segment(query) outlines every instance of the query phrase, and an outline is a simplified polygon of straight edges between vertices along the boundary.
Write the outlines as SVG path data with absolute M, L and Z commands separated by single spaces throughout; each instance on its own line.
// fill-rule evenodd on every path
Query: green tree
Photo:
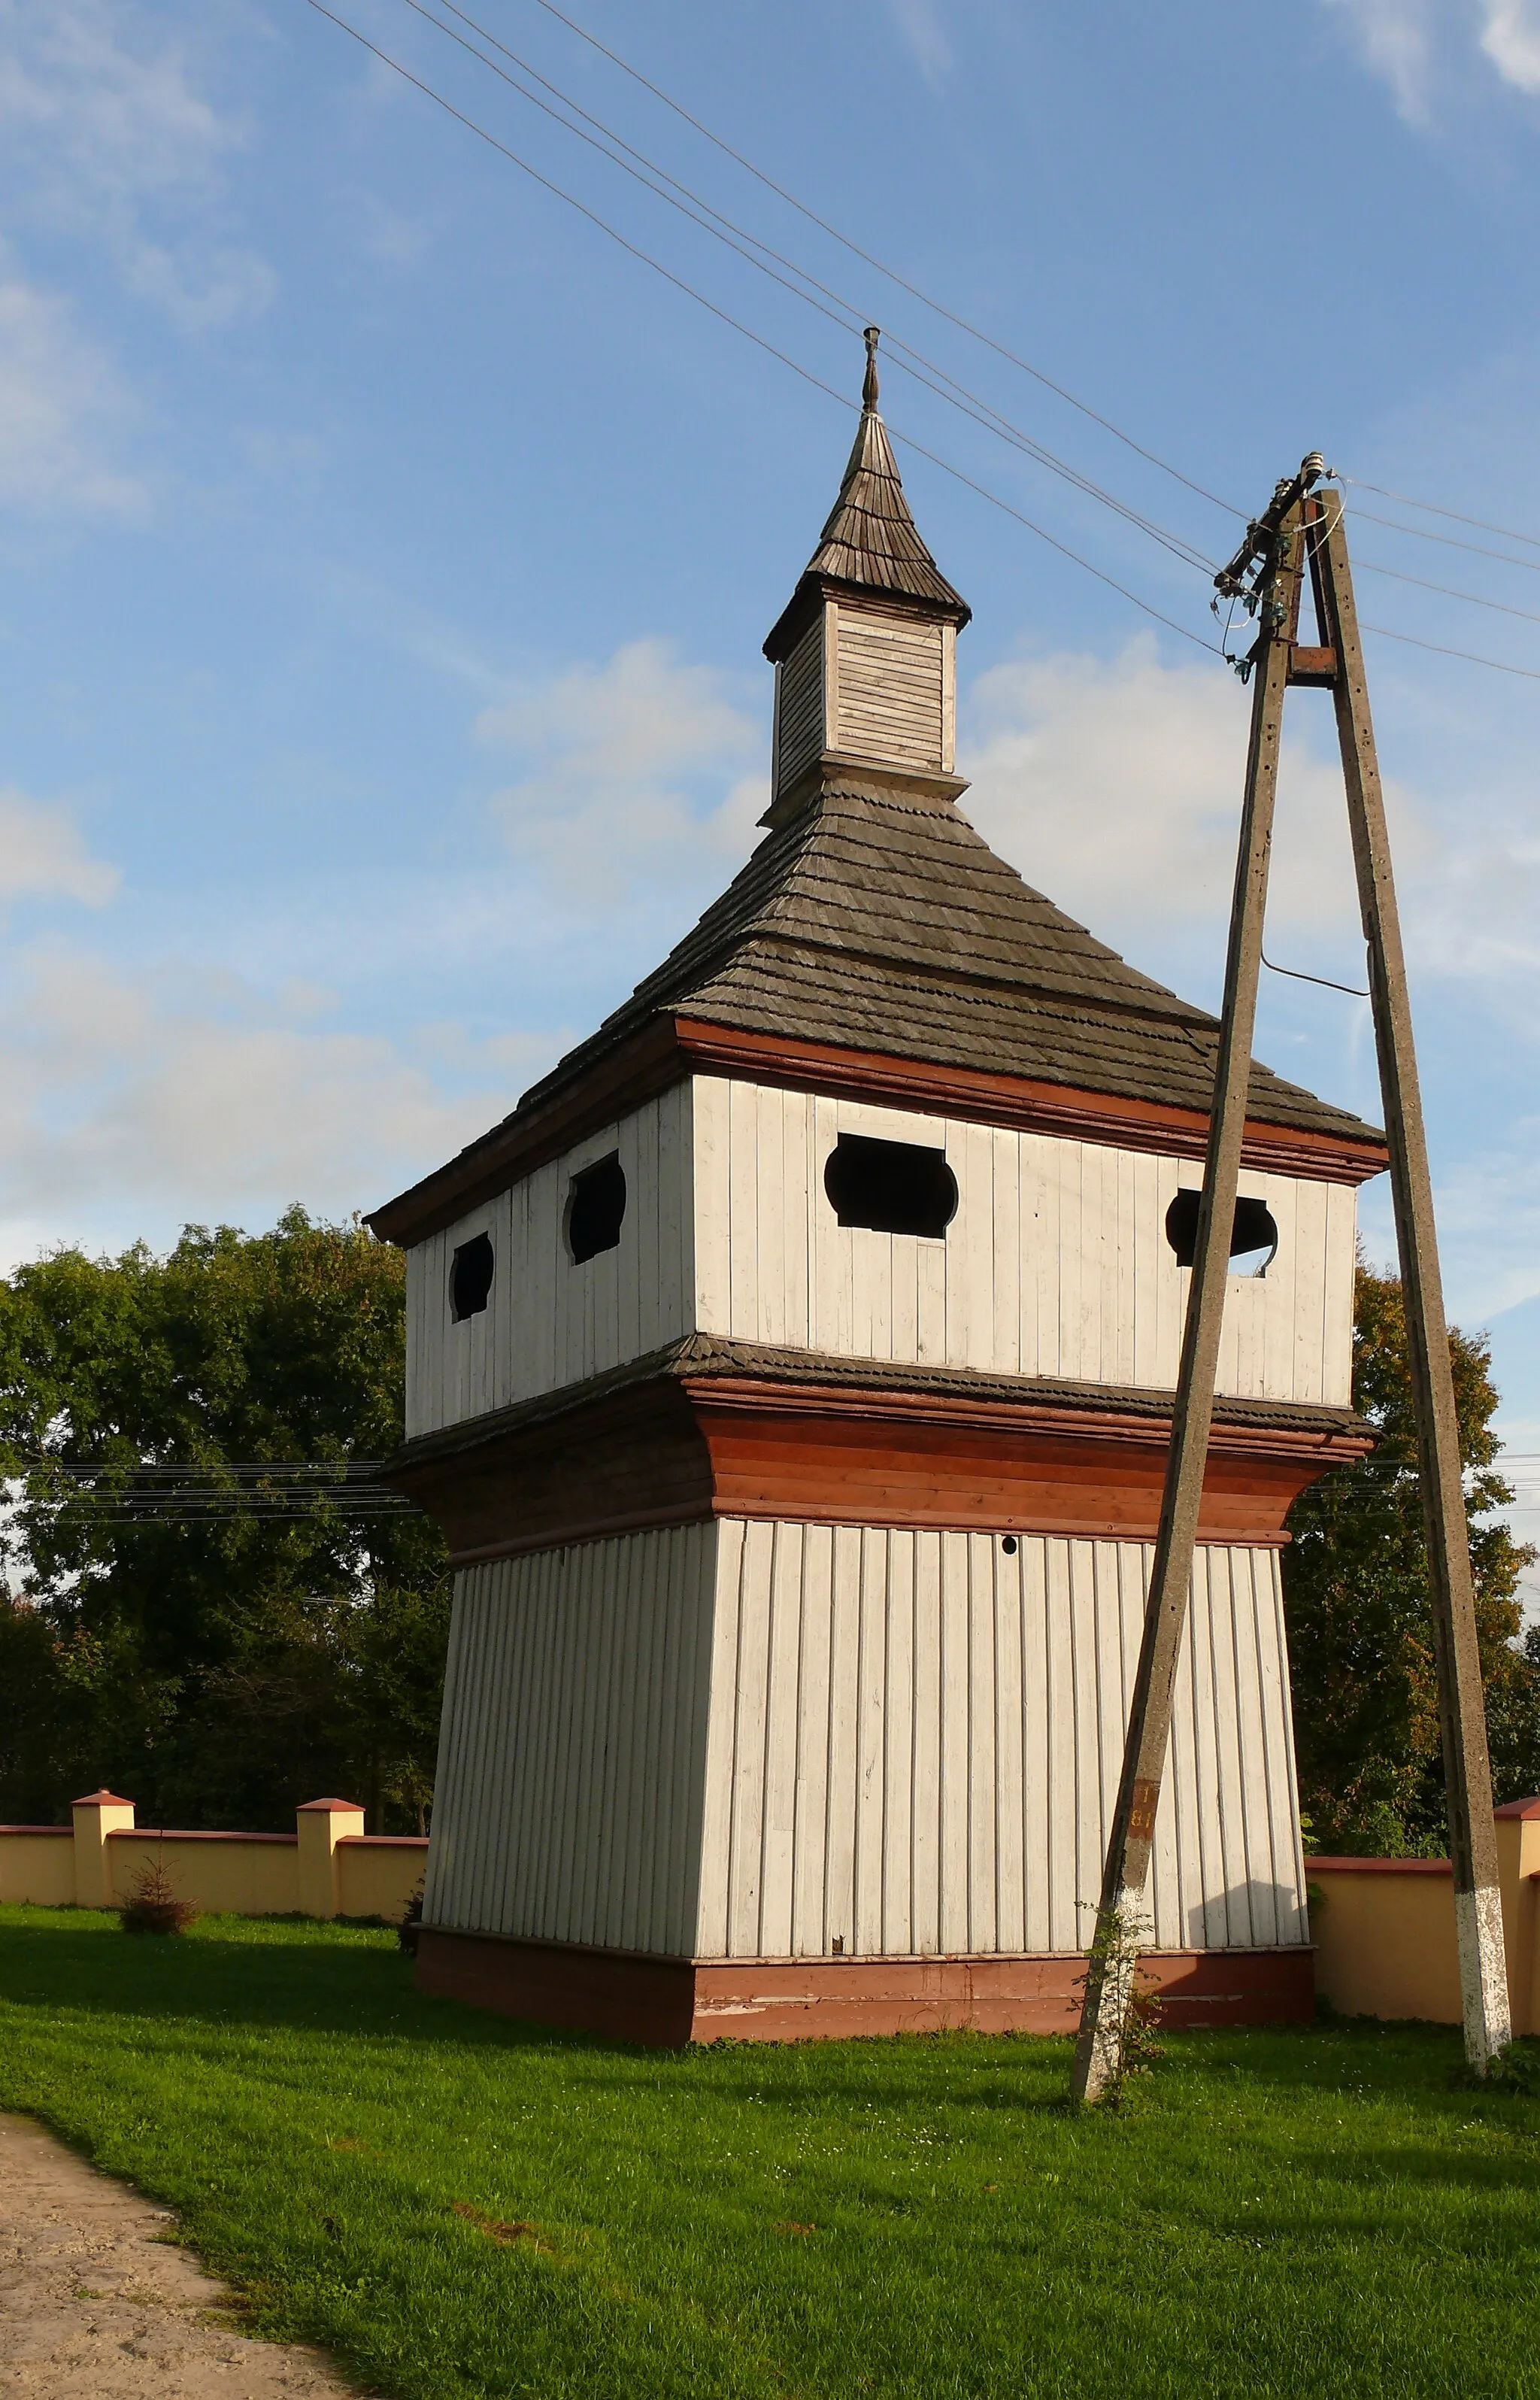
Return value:
M 404 1259 L 357 1227 L 315 1223 L 298 1207 L 264 1235 L 191 1227 L 164 1259 L 139 1245 L 113 1260 L 64 1249 L 0 1282 L 0 1470 L 24 1481 L 8 1535 L 13 1599 L 0 1614 L 0 1809 L 41 1820 L 59 1817 L 77 1791 L 105 1780 L 134 1796 L 145 1821 L 283 1828 L 296 1801 L 351 1786 L 375 1826 L 418 1827 L 430 1796 L 448 1606 L 446 1554 L 436 1528 L 418 1515 L 359 1517 L 323 1496 L 297 1510 L 236 1467 L 302 1463 L 336 1468 L 386 1455 L 401 1441 L 404 1360 Z M 216 1516 L 143 1507 L 143 1468 L 191 1467 L 225 1494 Z
M 1302 1807 L 1323 1848 L 1356 1854 L 1441 1853 L 1447 1841 L 1429 1590 L 1416 1458 L 1410 1361 L 1401 1283 L 1360 1265 L 1355 1289 L 1354 1403 L 1380 1435 L 1375 1455 L 1356 1468 L 1327 1477 L 1301 1496 L 1288 1518 L 1292 1542 L 1283 1560 Z M 1498 1512 L 1513 1495 L 1493 1466 L 1501 1446 L 1491 1424 L 1499 1402 L 1485 1339 L 1451 1330 L 1450 1346 L 1466 1488 L 1478 1627 L 1497 1800 L 1540 1792 L 1540 1643 L 1520 1642 L 1520 1578 L 1534 1553 L 1516 1543 Z

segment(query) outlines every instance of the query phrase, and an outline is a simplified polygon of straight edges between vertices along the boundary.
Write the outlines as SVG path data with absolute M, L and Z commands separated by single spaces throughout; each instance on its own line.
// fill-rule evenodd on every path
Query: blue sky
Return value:
M 372 1206 L 484 1125 L 656 959 L 746 852 L 767 775 L 770 675 L 758 653 L 834 496 L 850 412 L 637 262 L 300 0 L 0 0 L 0 996 L 9 1071 L 0 1087 L 1 1251 L 169 1239 L 185 1219 L 263 1223 L 294 1197 L 332 1214 Z M 1316 444 L 1349 476 L 1540 537 L 1540 0 L 1306 0 L 1267 11 L 1198 0 L 1071 10 L 1016 0 L 777 0 L 777 6 L 572 0 L 584 23 L 854 241 L 1242 509 Z M 883 392 L 921 529 L 976 613 L 961 647 L 961 739 L 977 821 L 1025 874 L 1151 970 L 1201 1000 L 1217 993 L 1247 699 L 1220 661 L 1060 555 L 911 446 L 931 449 L 1194 634 L 1212 638 L 1205 575 L 889 366 Z M 1375 636 L 1370 664 L 1400 864 L 1452 1312 L 1492 1331 L 1514 1447 L 1540 1452 L 1539 684 Z M 816 230 L 532 0 L 470 0 L 470 14 L 586 109 L 1086 474 L 1211 557 L 1228 553 L 1236 523 Z M 581 147 L 400 0 L 339 0 L 338 13 L 730 315 L 854 401 L 860 345 Z M 1525 559 L 1523 545 L 1349 488 L 1368 620 L 1539 672 L 1538 547 L 1522 566 L 1394 532 L 1377 515 Z M 1269 944 L 1274 958 L 1356 983 L 1361 968 L 1325 698 L 1293 700 Z M 1363 1003 L 1269 977 L 1259 1049 L 1280 1069 L 1374 1116 L 1374 1070 Z M 1364 1209 L 1370 1252 L 1389 1256 L 1388 1198 L 1374 1186 Z M 1481 607 L 1370 571 L 1378 566 L 1481 595 Z

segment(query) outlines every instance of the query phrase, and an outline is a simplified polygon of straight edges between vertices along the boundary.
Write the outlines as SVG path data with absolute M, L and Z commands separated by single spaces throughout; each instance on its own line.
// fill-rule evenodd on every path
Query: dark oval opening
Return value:
M 842 1133 L 825 1165 L 825 1188 L 840 1225 L 930 1238 L 942 1238 L 958 1207 L 958 1184 L 942 1151 L 934 1148 Z
M 453 1317 L 457 1322 L 486 1309 L 495 1269 L 495 1257 L 490 1238 L 484 1233 L 454 1250 L 450 1278 L 450 1300 Z
M 627 1201 L 626 1179 L 617 1152 L 612 1152 L 572 1178 L 566 1207 L 566 1239 L 573 1263 L 580 1263 L 600 1253 L 618 1247 Z
M 1276 1252 L 1279 1237 L 1277 1224 L 1263 1200 L 1242 1197 L 1235 1202 L 1230 1247 L 1231 1272 L 1254 1275 L 1263 1274 Z M 1201 1194 L 1197 1189 L 1179 1190 L 1165 1215 L 1165 1236 L 1180 1265 L 1191 1268 L 1194 1261 Z

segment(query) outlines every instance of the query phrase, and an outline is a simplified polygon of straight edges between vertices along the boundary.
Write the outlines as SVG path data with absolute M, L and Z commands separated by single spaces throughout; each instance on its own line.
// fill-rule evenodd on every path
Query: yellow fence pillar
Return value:
M 297 1808 L 299 1904 L 301 1913 L 319 1917 L 333 1917 L 339 1913 L 340 1899 L 336 1843 L 345 1838 L 363 1835 L 365 1811 L 355 1804 L 334 1797 L 319 1799 Z
M 1503 1902 L 1513 2031 L 1516 2035 L 1540 2032 L 1540 1798 L 1531 1798 L 1506 1805 L 1495 1811 L 1500 1882 Z
M 102 1789 L 73 1803 L 75 1899 L 77 1906 L 110 1908 L 116 1904 L 117 1895 L 113 1889 L 107 1838 L 115 1833 L 132 1831 L 135 1825 L 135 1804 Z

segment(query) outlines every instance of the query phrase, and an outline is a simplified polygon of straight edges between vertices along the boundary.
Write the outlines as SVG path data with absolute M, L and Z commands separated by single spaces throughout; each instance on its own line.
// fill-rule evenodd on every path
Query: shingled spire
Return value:
M 780 822 L 818 787 L 820 767 L 855 763 L 960 790 L 952 774 L 955 712 L 955 635 L 972 612 L 937 566 L 914 524 L 888 432 L 878 409 L 877 328 L 868 326 L 862 416 L 836 503 L 795 593 L 764 646 L 778 673 L 771 822 Z

